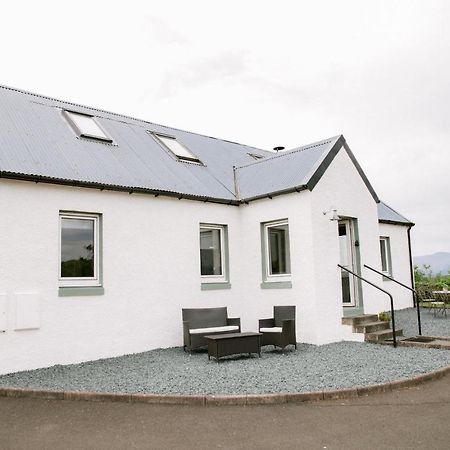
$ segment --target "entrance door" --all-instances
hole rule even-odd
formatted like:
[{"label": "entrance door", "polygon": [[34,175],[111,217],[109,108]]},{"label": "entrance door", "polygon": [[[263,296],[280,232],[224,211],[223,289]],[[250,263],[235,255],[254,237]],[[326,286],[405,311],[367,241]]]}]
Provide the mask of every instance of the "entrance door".
[{"label": "entrance door", "polygon": [[[347,219],[338,222],[339,245],[340,249],[340,264],[352,271],[355,271],[355,248],[354,241],[355,243],[353,224],[351,220]],[[355,279],[352,275],[341,268],[342,296],[342,300],[343,306],[352,307],[357,306],[357,293]]]}]

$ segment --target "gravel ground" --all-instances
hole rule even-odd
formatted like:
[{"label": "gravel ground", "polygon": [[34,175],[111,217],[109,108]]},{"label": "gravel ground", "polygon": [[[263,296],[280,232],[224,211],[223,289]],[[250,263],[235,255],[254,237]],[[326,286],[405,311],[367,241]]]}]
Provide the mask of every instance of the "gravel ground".
[{"label": "gravel ground", "polygon": [[[440,314],[435,317],[432,310],[424,308],[420,308],[421,318],[422,334],[432,336],[450,336],[450,310],[447,311],[447,319],[444,315]],[[396,328],[402,328],[405,337],[410,337],[418,335],[417,314],[416,309],[412,308],[401,310],[395,312]]]},{"label": "gravel ground", "polygon": [[[297,350],[287,350],[283,353],[270,347],[264,347],[262,357],[237,356],[225,358],[218,363],[213,360],[209,361],[205,352],[185,353],[182,348],[158,349],[142,353],[64,366],[59,365],[48,368],[0,376],[0,387],[14,387],[57,390],[136,393],[181,394],[251,394],[285,392],[303,392],[363,386],[406,378],[450,365],[450,351],[444,350],[413,348],[395,348],[373,344],[350,342],[341,342],[322,346],[299,344]],[[423,316],[424,334],[450,335],[450,319],[435,318],[426,312]],[[398,326],[410,330],[407,335],[415,335],[415,309],[397,311]]]}]

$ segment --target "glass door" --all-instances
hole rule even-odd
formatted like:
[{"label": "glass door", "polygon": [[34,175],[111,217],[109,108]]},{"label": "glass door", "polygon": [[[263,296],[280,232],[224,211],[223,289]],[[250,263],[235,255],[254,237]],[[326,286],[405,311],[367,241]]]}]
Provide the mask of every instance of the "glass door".
[{"label": "glass door", "polygon": [[[351,220],[347,219],[338,222],[339,247],[340,249],[340,264],[352,271],[355,271],[355,261],[354,232]],[[342,269],[341,270],[342,298],[343,305],[348,307],[357,305],[357,295],[356,284],[353,276],[348,272]]]}]

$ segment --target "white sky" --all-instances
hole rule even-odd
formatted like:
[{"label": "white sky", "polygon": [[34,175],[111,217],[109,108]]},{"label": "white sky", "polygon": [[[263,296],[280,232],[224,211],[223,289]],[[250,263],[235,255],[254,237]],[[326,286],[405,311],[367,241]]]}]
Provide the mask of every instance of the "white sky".
[{"label": "white sky", "polygon": [[0,83],[11,86],[140,118],[158,123],[269,149],[279,145],[291,148],[338,134],[343,134],[381,199],[416,223],[412,233],[414,255],[450,250],[450,1],[414,0],[304,1],[152,1],[17,1],[2,4],[0,15]]}]

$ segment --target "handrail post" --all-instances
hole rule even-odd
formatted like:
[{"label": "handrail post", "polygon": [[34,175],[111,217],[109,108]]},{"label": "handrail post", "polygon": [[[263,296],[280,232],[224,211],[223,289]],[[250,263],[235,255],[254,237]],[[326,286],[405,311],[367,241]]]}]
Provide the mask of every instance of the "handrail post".
[{"label": "handrail post", "polygon": [[392,277],[377,270],[365,264],[364,263],[364,267],[390,280],[409,290],[413,292],[413,298],[417,312],[417,316],[418,326],[419,336],[422,335],[421,326],[420,308],[418,295],[416,290],[396,280]]},{"label": "handrail post", "polygon": [[395,321],[394,310],[394,305],[393,296],[388,292],[375,284],[343,266],[341,264],[337,264],[337,266],[351,274],[357,278],[360,279],[365,282],[379,290],[389,296],[390,300],[391,313],[391,317],[393,336],[393,344],[394,348],[397,346],[396,337]]}]

